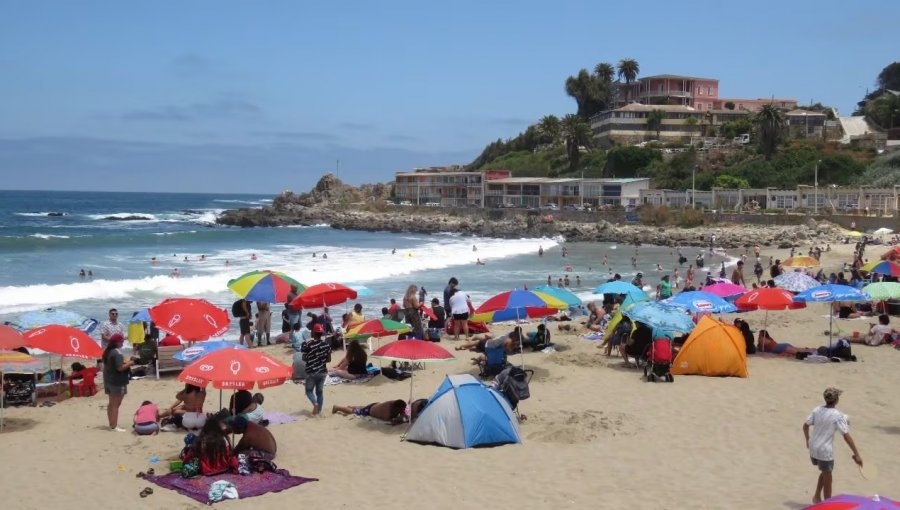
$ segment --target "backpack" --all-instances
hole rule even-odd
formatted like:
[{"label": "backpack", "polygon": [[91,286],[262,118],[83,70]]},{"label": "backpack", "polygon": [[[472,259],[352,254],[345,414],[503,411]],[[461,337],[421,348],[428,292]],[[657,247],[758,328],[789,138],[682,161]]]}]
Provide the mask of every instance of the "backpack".
[{"label": "backpack", "polygon": [[514,410],[517,406],[518,402],[530,398],[529,383],[528,373],[516,366],[509,366],[502,371],[497,377],[498,389],[507,399]]},{"label": "backpack", "polygon": [[244,310],[242,306],[244,299],[239,299],[232,304],[231,310],[233,317],[240,318],[244,318],[245,314]]}]

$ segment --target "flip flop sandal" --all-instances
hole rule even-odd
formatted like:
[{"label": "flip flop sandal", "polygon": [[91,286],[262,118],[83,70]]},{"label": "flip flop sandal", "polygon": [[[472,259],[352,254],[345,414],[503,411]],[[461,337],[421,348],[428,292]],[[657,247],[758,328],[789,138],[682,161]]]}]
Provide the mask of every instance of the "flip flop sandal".
[{"label": "flip flop sandal", "polygon": [[139,494],[141,498],[145,498],[149,495],[153,494],[153,490],[151,488],[147,487],[146,486]]},{"label": "flip flop sandal", "polygon": [[149,468],[151,469],[148,469],[146,474],[149,475],[154,475],[155,473],[155,472],[154,468]]},{"label": "flip flop sandal", "polygon": [[146,475],[147,474],[143,472],[139,472],[136,474],[136,478],[144,478]]}]

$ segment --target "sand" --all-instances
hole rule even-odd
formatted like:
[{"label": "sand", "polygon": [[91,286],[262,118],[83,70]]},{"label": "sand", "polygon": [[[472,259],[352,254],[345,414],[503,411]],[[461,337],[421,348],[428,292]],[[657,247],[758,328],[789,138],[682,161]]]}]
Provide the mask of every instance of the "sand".
[{"label": "sand", "polygon": [[[501,508],[691,508],[738,509],[802,508],[811,501],[817,473],[808,458],[800,426],[812,408],[820,404],[823,388],[834,385],[846,390],[838,408],[851,416],[851,428],[865,462],[878,467],[877,479],[862,480],[843,441],[836,440],[835,493],[880,494],[900,498],[898,479],[900,444],[900,352],[889,347],[854,346],[857,363],[810,364],[777,357],[750,357],[748,379],[679,376],[673,385],[644,383],[637,371],[623,368],[619,359],[604,357],[592,341],[553,332],[559,353],[525,353],[525,364],[535,370],[530,399],[519,404],[529,419],[521,426],[524,444],[461,451],[401,442],[403,428],[332,414],[312,419],[302,388],[291,384],[266,390],[266,409],[298,416],[299,422],[271,427],[279,445],[277,464],[297,475],[321,479],[284,492],[220,504],[224,508],[270,508],[306,505],[321,508],[345,508],[402,506],[440,509]],[[7,509],[58,508],[96,504],[137,508],[200,508],[204,506],[176,493],[154,486],[154,494],[143,500],[137,494],[148,484],[134,475],[153,466],[161,472],[165,464],[150,465],[149,458],[175,456],[182,446],[182,432],[143,437],[106,430],[103,394],[94,397],[69,399],[49,408],[14,408],[7,412],[7,430],[0,435],[0,490]],[[813,347],[827,343],[826,305],[813,305],[804,310],[769,313],[769,329],[777,340]],[[378,378],[366,384],[326,386],[326,404],[360,404],[407,397],[410,383]],[[133,411],[143,399],[169,404],[180,385],[172,374],[159,381],[147,379],[132,382],[119,419],[128,427]],[[457,362],[429,365],[415,374],[416,397],[429,397],[445,374],[472,373],[466,353],[456,353]],[[841,246],[825,256],[826,268],[848,258],[849,247]],[[841,331],[866,330],[870,320],[837,323]],[[743,314],[755,331],[762,326],[763,311]],[[206,410],[214,410],[218,393],[211,390]],[[283,346],[265,348],[288,361]]]}]

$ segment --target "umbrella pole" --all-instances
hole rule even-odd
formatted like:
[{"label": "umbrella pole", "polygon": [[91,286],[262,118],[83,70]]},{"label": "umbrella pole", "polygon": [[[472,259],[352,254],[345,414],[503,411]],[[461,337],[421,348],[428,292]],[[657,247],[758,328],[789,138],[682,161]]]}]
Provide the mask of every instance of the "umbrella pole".
[{"label": "umbrella pole", "polygon": [[[764,328],[762,328],[767,330],[767,329],[768,309],[765,312],[764,324]],[[761,342],[760,347],[761,347],[760,352],[765,352],[765,342]]]},{"label": "umbrella pole", "polygon": [[833,311],[829,305],[829,355],[832,348],[833,336]]},{"label": "umbrella pole", "polygon": [[414,375],[411,375],[410,380],[410,395],[409,400],[407,404],[407,408],[409,409],[409,417],[408,424],[406,432],[408,432],[411,427],[412,423],[412,410],[411,406],[413,399],[413,385]]},{"label": "umbrella pole", "polygon": [[4,382],[5,374],[2,372],[0,372],[0,432],[2,432],[4,425],[4,419],[5,397]]},{"label": "umbrella pole", "polygon": [[[522,363],[522,369],[525,370],[524,347],[523,341],[522,334],[519,334],[520,351],[520,355]],[[519,323],[519,310],[520,309],[516,308],[516,323],[515,328],[520,328]]]}]

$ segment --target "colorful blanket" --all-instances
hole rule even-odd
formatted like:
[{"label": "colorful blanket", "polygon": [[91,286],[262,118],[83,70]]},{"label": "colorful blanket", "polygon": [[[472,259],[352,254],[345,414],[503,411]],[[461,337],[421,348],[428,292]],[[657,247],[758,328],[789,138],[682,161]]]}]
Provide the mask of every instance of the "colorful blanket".
[{"label": "colorful blanket", "polygon": [[279,492],[308,482],[317,481],[319,479],[294,476],[284,469],[273,472],[254,473],[250,475],[224,474],[209,476],[202,476],[190,479],[185,479],[177,472],[159,476],[151,475],[146,476],[145,480],[175,491],[202,503],[208,503],[210,485],[217,481],[222,480],[232,483],[237,489],[240,500],[272,492]]}]

